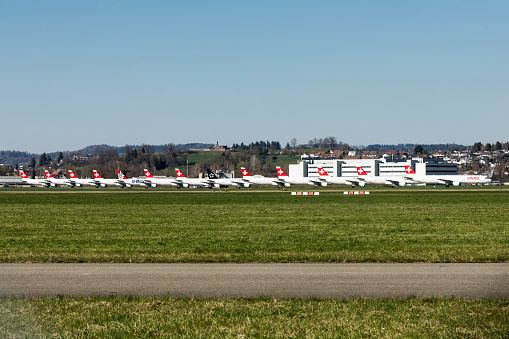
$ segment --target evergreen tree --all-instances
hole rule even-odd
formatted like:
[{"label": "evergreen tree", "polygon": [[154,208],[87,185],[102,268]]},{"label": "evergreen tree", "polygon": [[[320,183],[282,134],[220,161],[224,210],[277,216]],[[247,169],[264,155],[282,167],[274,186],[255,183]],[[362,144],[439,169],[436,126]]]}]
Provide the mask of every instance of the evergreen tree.
[{"label": "evergreen tree", "polygon": [[32,170],[31,177],[33,179],[35,179],[35,171],[36,163],[35,158],[32,157],[31,159],[30,166]]},{"label": "evergreen tree", "polygon": [[472,150],[474,153],[479,152],[481,151],[482,147],[483,146],[481,142],[477,142],[475,143],[474,144]]},{"label": "evergreen tree", "polygon": [[39,162],[39,166],[44,166],[46,165],[48,161],[48,157],[47,157],[46,153],[43,153],[40,157]]},{"label": "evergreen tree", "polygon": [[418,155],[419,154],[423,154],[424,149],[423,149],[422,145],[419,145],[415,146],[414,150],[414,154]]}]

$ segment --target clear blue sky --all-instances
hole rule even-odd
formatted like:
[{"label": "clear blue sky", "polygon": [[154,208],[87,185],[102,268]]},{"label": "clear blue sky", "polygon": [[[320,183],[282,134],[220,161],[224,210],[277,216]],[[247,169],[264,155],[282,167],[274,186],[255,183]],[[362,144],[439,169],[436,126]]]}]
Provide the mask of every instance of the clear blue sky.
[{"label": "clear blue sky", "polygon": [[328,136],[353,145],[366,145],[374,143],[459,143],[509,141],[509,1],[215,1],[53,1],[0,1],[0,110],[1,114],[0,149],[19,150],[37,153],[79,149],[91,144],[154,144],[203,142],[227,144],[264,140],[279,140],[283,145],[295,137],[299,143]]}]

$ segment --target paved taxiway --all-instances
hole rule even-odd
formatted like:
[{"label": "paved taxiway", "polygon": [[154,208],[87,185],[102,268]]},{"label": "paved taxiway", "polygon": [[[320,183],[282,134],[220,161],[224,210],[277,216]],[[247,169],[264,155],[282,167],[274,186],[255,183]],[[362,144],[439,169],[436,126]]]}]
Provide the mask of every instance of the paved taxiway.
[{"label": "paved taxiway", "polygon": [[323,263],[281,264],[276,263],[264,264],[99,264],[9,263],[0,265],[0,296],[40,297],[69,296],[120,296],[127,295],[160,297],[164,296],[187,297],[274,297],[297,298],[317,297],[326,298],[392,298],[452,296],[467,298],[509,298],[509,263],[435,264],[329,264]]}]

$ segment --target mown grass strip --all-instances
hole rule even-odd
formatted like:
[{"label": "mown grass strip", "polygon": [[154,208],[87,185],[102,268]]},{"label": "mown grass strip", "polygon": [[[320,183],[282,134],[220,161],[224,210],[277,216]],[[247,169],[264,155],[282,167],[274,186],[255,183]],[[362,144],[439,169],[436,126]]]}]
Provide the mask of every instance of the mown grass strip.
[{"label": "mown grass strip", "polygon": [[346,196],[339,192],[325,190],[317,197],[291,196],[289,192],[248,192],[239,194],[232,192],[169,192],[155,194],[149,191],[116,191],[81,194],[78,189],[73,193],[52,191],[33,194],[20,194],[0,193],[0,262],[439,262],[444,260],[454,262],[509,262],[509,193],[505,190],[410,190],[378,191],[368,196]]},{"label": "mown grass strip", "polygon": [[71,338],[128,338],[173,337],[211,338],[226,337],[265,337],[276,338],[299,337],[378,337],[386,338],[403,337],[442,337],[453,338],[476,337],[505,338],[509,332],[509,300],[467,300],[451,298],[423,298],[376,300],[356,299],[352,300],[308,299],[191,299],[126,297],[122,298],[74,298],[63,297],[48,299],[28,299],[0,298],[0,337]]}]

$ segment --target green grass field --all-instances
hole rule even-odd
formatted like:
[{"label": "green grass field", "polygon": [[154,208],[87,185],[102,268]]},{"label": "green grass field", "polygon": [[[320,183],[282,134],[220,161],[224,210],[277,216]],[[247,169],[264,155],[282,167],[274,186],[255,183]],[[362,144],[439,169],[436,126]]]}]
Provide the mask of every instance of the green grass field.
[{"label": "green grass field", "polygon": [[440,262],[444,260],[455,262],[509,262],[509,191],[490,189],[469,190],[455,189],[401,189],[373,190],[371,195],[344,196],[342,191],[322,190],[320,196],[291,196],[288,191],[277,190],[257,191],[251,189],[226,192],[175,190],[79,190],[23,189],[0,191],[0,262]]},{"label": "green grass field", "polygon": [[26,299],[0,298],[0,337],[5,338],[151,338],[155,337],[220,338],[266,337],[271,338],[321,338],[325,337],[386,338],[402,337],[421,338],[506,338],[509,331],[509,300],[466,300],[450,298],[425,298],[401,300],[374,300],[358,299],[352,300],[290,299],[197,299],[110,297],[106,298],[78,298]]},{"label": "green grass field", "polygon": [[[465,187],[467,188],[432,189],[422,188],[370,189],[371,195],[344,195],[342,190],[329,188],[320,190],[321,196],[291,196],[289,191],[248,189],[216,192],[195,190],[45,189],[6,189],[0,191],[0,262],[440,262],[444,260],[456,262],[509,262],[509,189]],[[437,338],[442,337],[476,337],[505,338],[509,332],[509,303],[508,299],[468,300],[449,298],[420,298],[381,300],[282,299],[106,298],[60,298],[36,299],[0,298],[0,338],[113,338],[186,337],[190,338],[301,337],[411,337]]]}]

